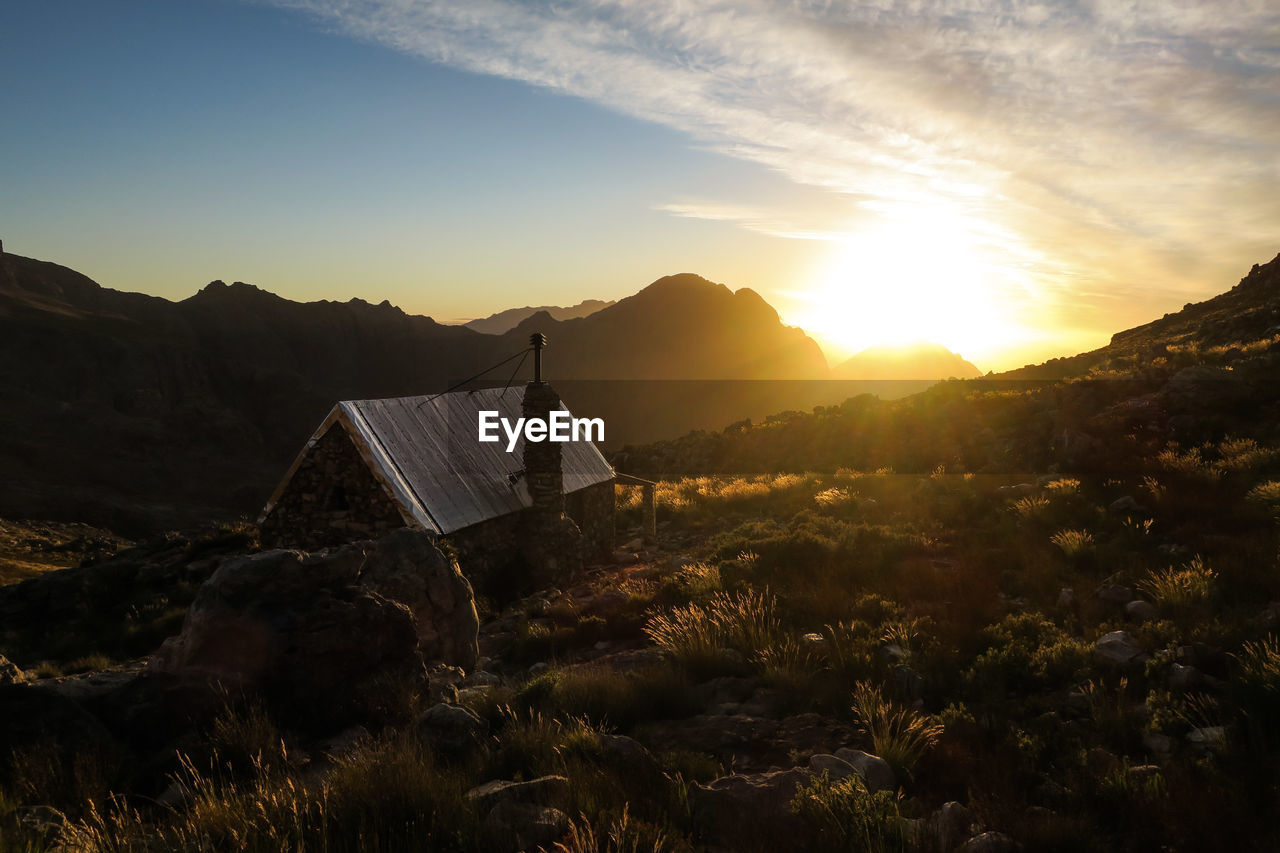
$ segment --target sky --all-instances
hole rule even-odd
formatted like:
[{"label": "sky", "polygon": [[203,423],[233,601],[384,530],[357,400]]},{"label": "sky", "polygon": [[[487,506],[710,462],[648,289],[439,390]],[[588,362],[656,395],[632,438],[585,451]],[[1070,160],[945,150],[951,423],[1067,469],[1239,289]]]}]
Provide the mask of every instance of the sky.
[{"label": "sky", "polygon": [[8,252],[60,262],[114,288],[184,299],[212,279],[247,281],[292,299],[383,300],[441,320],[482,316],[508,307],[623,298],[663,275],[692,271],[733,288],[750,287],[839,355],[875,344],[929,338],[959,352],[984,369],[1002,369],[1101,346],[1115,333],[1224,290],[1280,251],[1280,3],[1250,2],[989,2],[981,0],[926,2],[693,2],[689,0],[182,0],[20,0],[0,6],[0,236]]}]

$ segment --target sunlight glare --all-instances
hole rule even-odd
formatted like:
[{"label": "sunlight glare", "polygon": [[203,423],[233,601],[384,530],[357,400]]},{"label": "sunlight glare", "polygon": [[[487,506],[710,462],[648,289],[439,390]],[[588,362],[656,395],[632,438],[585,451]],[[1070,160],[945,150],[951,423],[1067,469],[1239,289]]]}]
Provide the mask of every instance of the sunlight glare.
[{"label": "sunlight glare", "polygon": [[876,345],[900,345],[925,341],[937,343],[974,360],[1014,346],[1029,335],[1015,316],[1017,305],[1029,296],[1032,283],[1019,267],[1026,250],[1015,237],[994,226],[961,215],[942,206],[913,204],[881,209],[881,223],[852,233],[838,243],[827,264],[819,270],[808,290],[789,294],[805,305],[795,320],[800,326],[852,352]]}]

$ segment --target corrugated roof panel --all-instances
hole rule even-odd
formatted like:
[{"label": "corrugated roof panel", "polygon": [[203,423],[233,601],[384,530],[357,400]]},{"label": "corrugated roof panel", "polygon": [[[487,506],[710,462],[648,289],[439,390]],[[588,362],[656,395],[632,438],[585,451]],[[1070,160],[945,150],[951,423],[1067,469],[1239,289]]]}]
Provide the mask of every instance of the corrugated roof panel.
[{"label": "corrugated roof panel", "polygon": [[[531,506],[523,477],[513,478],[523,467],[523,438],[519,439],[512,452],[506,452],[506,439],[491,443],[478,442],[478,413],[490,409],[513,423],[521,416],[523,387],[448,393],[443,395],[343,402],[341,407],[370,450],[383,475],[424,525],[446,533]],[[569,442],[562,445],[562,466],[566,493],[611,480],[615,473],[591,442]]]}]

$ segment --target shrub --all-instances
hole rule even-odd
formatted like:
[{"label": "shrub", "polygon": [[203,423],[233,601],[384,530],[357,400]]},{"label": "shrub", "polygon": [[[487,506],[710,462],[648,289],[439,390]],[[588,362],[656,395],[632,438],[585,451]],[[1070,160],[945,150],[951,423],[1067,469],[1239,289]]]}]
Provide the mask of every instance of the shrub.
[{"label": "shrub", "polygon": [[[672,853],[678,850],[690,849],[686,841],[670,837],[659,826],[632,819],[628,805],[615,817],[605,817],[593,823],[585,814],[570,822],[566,838],[549,848],[538,848],[543,853]],[[604,826],[603,830],[598,835],[596,825]]]},{"label": "shrub", "polygon": [[653,617],[644,628],[644,632],[655,645],[671,654],[680,665],[695,669],[714,669],[721,650],[729,647],[748,657],[781,641],[784,637],[776,611],[776,600],[772,594],[751,591],[737,594],[716,593],[704,604],[690,604]]},{"label": "shrub", "polygon": [[1052,495],[1058,497],[1068,497],[1073,496],[1079,493],[1081,483],[1078,479],[1070,478],[1061,478],[1051,481],[1045,485],[1045,489]]},{"label": "shrub", "polygon": [[874,853],[909,850],[905,826],[896,801],[888,792],[869,793],[858,777],[850,777],[834,782],[823,776],[799,790],[791,803],[791,811],[800,821],[801,842],[795,848],[820,853],[841,853],[852,850]]},{"label": "shrub", "polygon": [[943,726],[933,718],[921,714],[913,708],[904,707],[886,699],[878,688],[868,682],[859,682],[854,689],[852,710],[862,733],[870,739],[874,753],[888,762],[900,779],[909,779],[913,768],[923,754],[935,744],[943,732]]},{"label": "shrub", "polygon": [[983,632],[989,646],[974,662],[968,673],[970,684],[979,689],[1001,696],[1009,689],[1029,690],[1066,685],[1077,679],[1089,666],[1089,646],[1084,640],[1073,637],[1039,613],[1010,614],[1000,622],[989,626]]},{"label": "shrub", "polygon": [[1248,492],[1247,499],[1261,505],[1271,512],[1280,514],[1280,480],[1271,480],[1258,485]]},{"label": "shrub", "polygon": [[1208,603],[1215,592],[1217,573],[1206,565],[1202,557],[1197,555],[1185,566],[1152,571],[1140,585],[1147,592],[1161,605],[1175,609],[1186,608]]},{"label": "shrub", "polygon": [[1094,547],[1094,540],[1091,534],[1084,530],[1076,530],[1066,529],[1059,532],[1050,537],[1050,541],[1060,549],[1069,557],[1076,557],[1091,553]]},{"label": "shrub", "polygon": [[1042,518],[1049,512],[1050,504],[1048,498],[1038,495],[1033,495],[1021,498],[1012,504],[1012,511],[1020,518],[1024,520],[1030,520]]},{"label": "shrub", "polygon": [[1246,644],[1236,656],[1237,668],[1236,678],[1241,682],[1257,690],[1280,697],[1280,641],[1274,635],[1263,640]]},{"label": "shrub", "polygon": [[516,695],[517,706],[558,717],[578,717],[593,723],[627,729],[642,721],[684,716],[696,712],[697,704],[692,686],[685,675],[666,666],[653,666],[629,672],[618,671],[602,666],[582,666],[576,668],[549,672],[529,681]]}]

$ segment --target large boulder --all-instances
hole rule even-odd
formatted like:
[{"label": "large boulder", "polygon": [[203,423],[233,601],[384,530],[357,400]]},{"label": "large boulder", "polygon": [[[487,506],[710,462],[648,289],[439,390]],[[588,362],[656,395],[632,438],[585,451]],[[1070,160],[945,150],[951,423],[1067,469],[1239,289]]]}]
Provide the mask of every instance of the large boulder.
[{"label": "large boulder", "polygon": [[376,542],[362,542],[310,554],[291,550],[276,550],[227,561],[203,584],[187,615],[181,633],[164,643],[154,662],[158,672],[218,683],[230,690],[256,693],[298,722],[319,726],[345,725],[368,710],[386,686],[425,677],[424,659],[448,656],[468,666],[475,662],[478,624],[468,583],[425,533],[403,529]]},{"label": "large boulder", "polygon": [[1126,631],[1118,630],[1103,635],[1094,644],[1094,660],[1101,665],[1121,669],[1128,669],[1142,664],[1149,658]]},{"label": "large boulder", "polygon": [[760,773],[738,774],[718,778],[704,786],[696,785],[690,790],[689,799],[692,818],[696,832],[706,841],[736,850],[759,839],[761,831],[784,831],[796,821],[789,808],[799,789],[815,778],[814,772],[804,767]]},{"label": "large boulder", "polygon": [[526,781],[493,780],[468,791],[465,798],[484,817],[478,830],[476,839],[479,849],[500,853],[545,848],[559,839],[569,828],[568,816],[561,810],[568,802],[570,791],[569,780],[564,776],[550,775]]},{"label": "large boulder", "polygon": [[861,779],[870,792],[897,790],[897,781],[895,775],[889,764],[881,757],[858,750],[842,748],[835,751],[835,757],[848,763]]},{"label": "large boulder", "polygon": [[477,657],[478,620],[471,586],[456,564],[439,550],[428,535],[405,528],[391,533],[376,541],[367,555],[360,574],[360,586],[406,605],[413,614],[421,653],[426,661],[439,661],[468,670],[474,667]]}]

